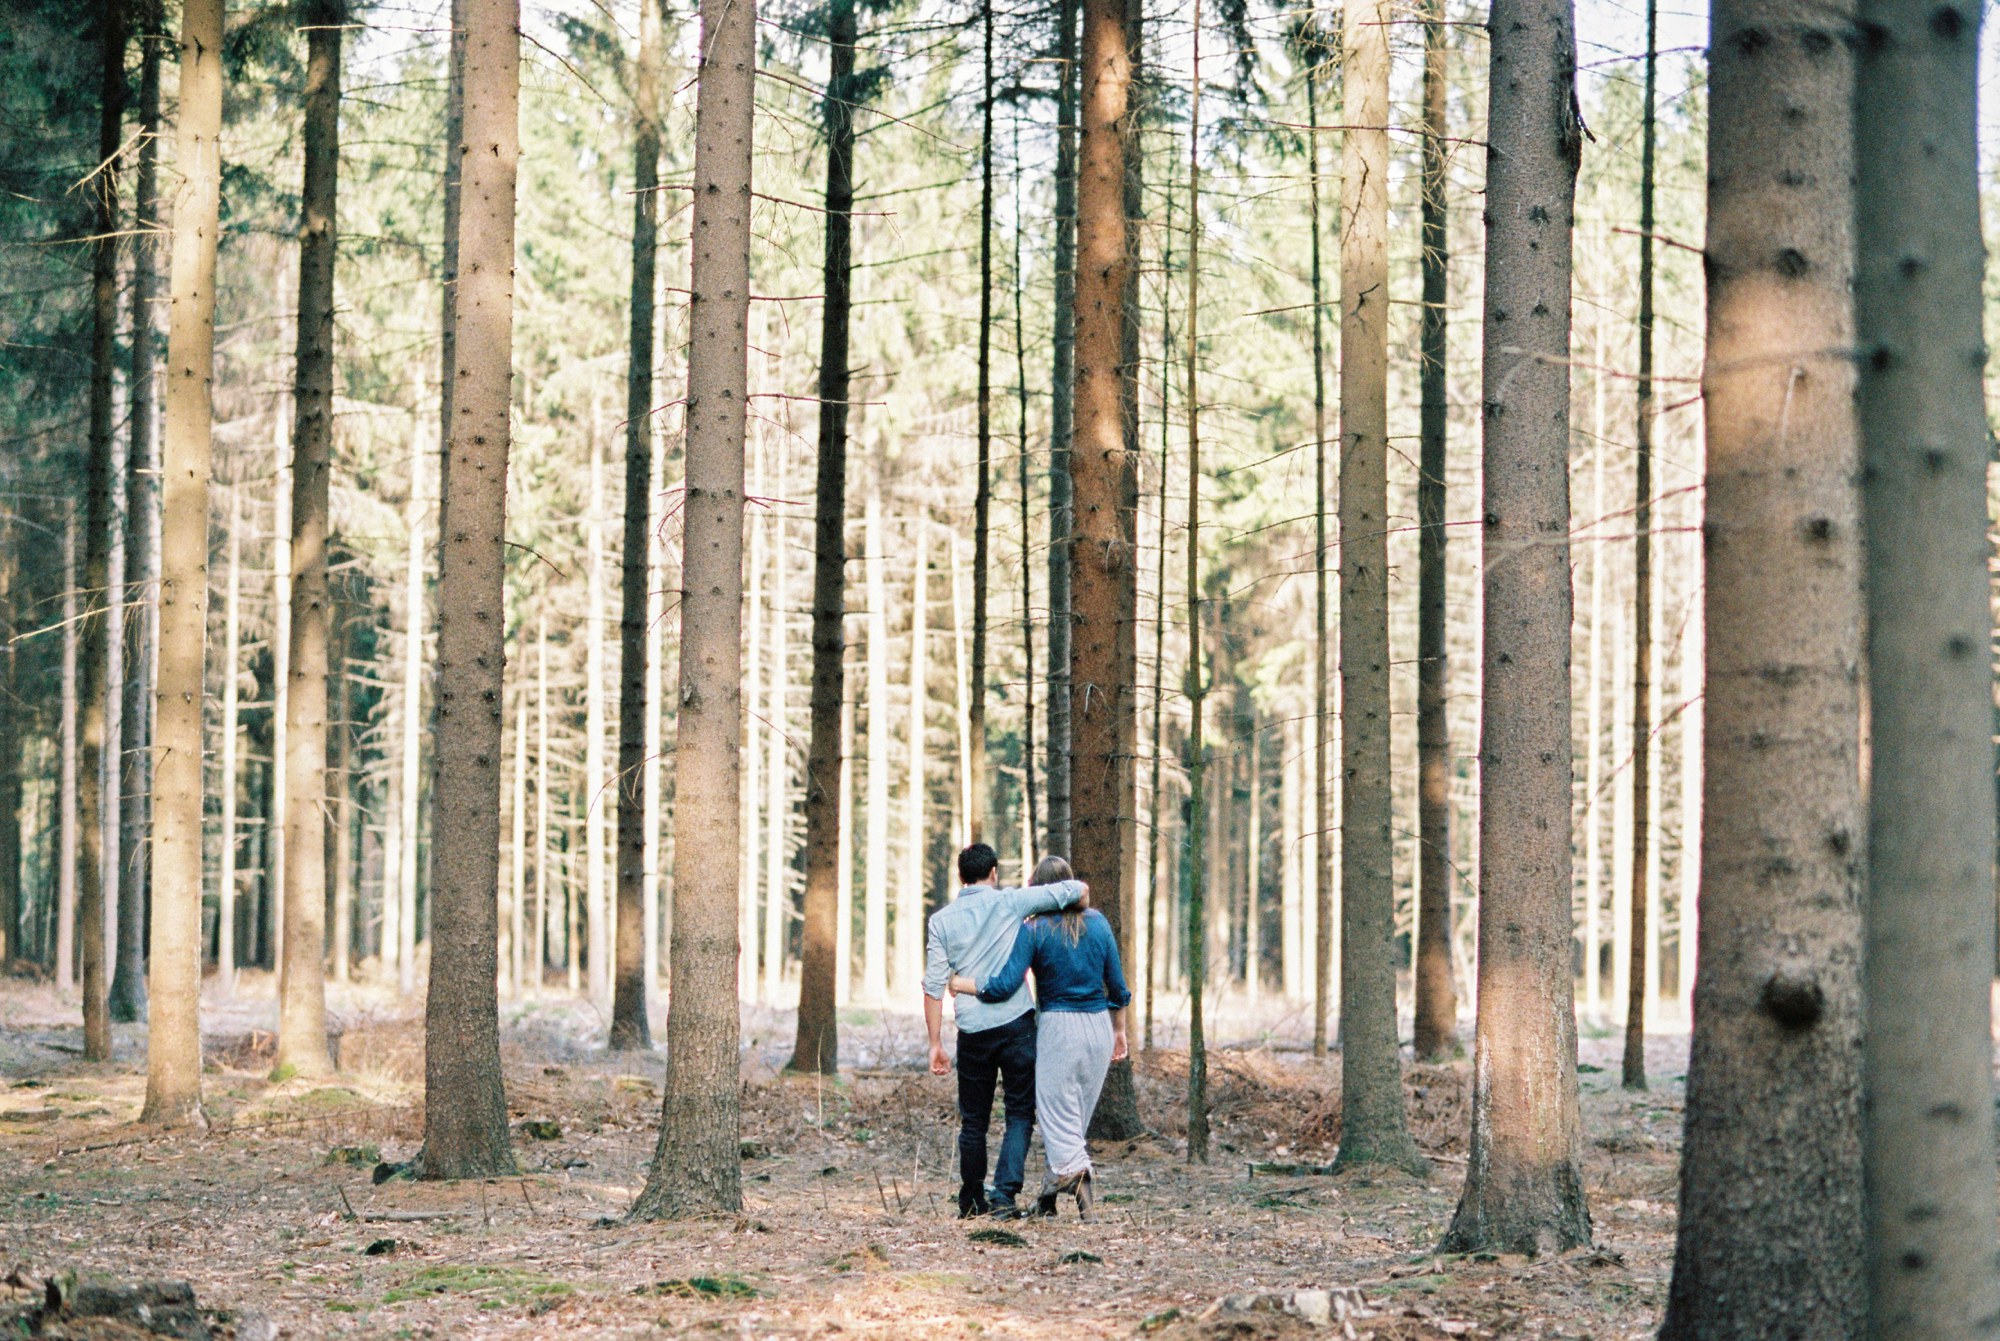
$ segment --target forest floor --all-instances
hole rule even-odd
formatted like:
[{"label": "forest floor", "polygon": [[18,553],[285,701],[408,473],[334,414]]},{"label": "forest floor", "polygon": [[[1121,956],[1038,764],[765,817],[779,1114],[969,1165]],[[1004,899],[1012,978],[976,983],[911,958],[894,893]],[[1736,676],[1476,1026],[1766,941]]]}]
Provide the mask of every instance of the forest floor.
[{"label": "forest floor", "polygon": [[[113,1062],[84,1064],[74,1006],[40,983],[0,981],[0,1264],[0,1305],[30,1298],[26,1285],[63,1271],[190,1280],[202,1305],[261,1314],[285,1337],[763,1336],[1292,1338],[1650,1337],[1664,1299],[1672,1245],[1685,1038],[1656,1037],[1648,1048],[1655,1088],[1632,1094],[1618,1086],[1617,1039],[1587,1033],[1581,1045],[1585,1164],[1596,1246],[1554,1258],[1432,1256],[1452,1212],[1466,1165],[1468,1066],[1409,1067],[1409,1110],[1432,1176],[1250,1173],[1250,1162],[1326,1163],[1339,1136],[1338,1060],[1317,1064],[1300,1044],[1300,1021],[1226,1003],[1211,1034],[1244,1043],[1211,1051],[1215,1145],[1206,1166],[1184,1158],[1185,1053],[1163,1048],[1139,1060],[1142,1108],[1155,1133],[1099,1152],[1100,1223],[1062,1217],[1005,1226],[1018,1242],[984,1242],[955,1218],[954,1083],[924,1070],[922,1023],[915,1014],[843,1011],[843,1047],[858,1068],[834,1083],[779,1074],[791,1037],[789,1015],[749,1008],[744,1016],[744,1211],[709,1223],[625,1224],[658,1128],[659,1055],[607,1055],[597,1014],[565,998],[505,1008],[503,1045],[521,1176],[472,1184],[374,1183],[374,1164],[411,1158],[421,1132],[421,1021],[379,989],[335,989],[341,1074],[328,1082],[271,1079],[273,1004],[269,980],[246,974],[236,999],[204,1008],[208,1132],[164,1134],[135,1126],[144,1088],[144,1027],[119,1027]],[[1296,1289],[1346,1290],[1335,1310],[1358,1314],[1324,1329],[1269,1308]],[[1260,1311],[1216,1310],[1218,1300],[1265,1294]],[[1040,1182],[1038,1141],[1028,1187]]]}]

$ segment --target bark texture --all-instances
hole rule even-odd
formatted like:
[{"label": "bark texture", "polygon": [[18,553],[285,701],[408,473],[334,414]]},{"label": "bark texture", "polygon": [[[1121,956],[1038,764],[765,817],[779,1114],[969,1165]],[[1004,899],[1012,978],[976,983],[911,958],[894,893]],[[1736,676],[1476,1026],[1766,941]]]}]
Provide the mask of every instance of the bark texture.
[{"label": "bark texture", "polygon": [[668,1047],[661,1130],[649,1176],[630,1214],[635,1219],[681,1218],[741,1206],[736,914],[739,880],[742,571],[753,108],[756,15],[753,0],[702,0],[696,136],[686,452],[686,483],[675,860]]},{"label": "bark texture", "polygon": [[2000,1304],[1995,1257],[1994,1135],[1989,992],[1994,961],[1994,771],[1985,481],[1992,450],[1982,406],[1981,247],[1975,127],[1979,9],[1962,1],[1861,0],[1856,84],[1856,299],[1865,530],[1871,766],[1864,995],[1868,1005],[1863,1091],[1869,1335],[1882,1341],[1990,1336]]},{"label": "bark texture", "polygon": [[1712,9],[1707,246],[1706,702],[1708,711],[1700,911],[1703,950],[1695,986],[1676,1255],[1662,1337],[1667,1341],[1861,1337],[1864,1318],[1860,1147],[1862,812],[1860,749],[1861,555],[1852,306],[1852,66],[1841,50],[1853,7],[1723,0]]},{"label": "bark texture", "polygon": [[84,1057],[92,1062],[110,1059],[112,1044],[108,998],[111,961],[106,935],[106,884],[116,887],[116,871],[106,872],[103,837],[108,811],[104,795],[104,759],[119,757],[117,734],[109,709],[109,646],[119,622],[108,608],[113,534],[118,522],[114,492],[115,452],[114,395],[118,308],[117,252],[119,152],[122,140],[127,34],[124,0],[109,0],[100,7],[98,35],[101,59],[99,168],[86,186],[92,201],[92,333],[88,444],[84,483],[84,545],[79,608],[81,647],[78,800],[78,914],[82,948]]},{"label": "bark texture", "polygon": [[852,97],[857,23],[854,0],[835,0],[828,15],[831,69],[822,114],[828,148],[825,199],[824,302],[820,360],[808,753],[806,768],[806,822],[800,1000],[792,1069],[832,1074],[838,1066],[837,997],[841,973],[839,907],[843,790],[840,786],[844,665],[846,465],[854,131]]},{"label": "bark texture", "polygon": [[1058,93],[1053,296],[1051,441],[1048,480],[1049,495],[1047,756],[1045,766],[1048,852],[1067,853],[1071,846],[1071,719],[1070,665],[1072,634],[1071,532],[1074,522],[1073,482],[1071,476],[1075,417],[1078,100],[1077,35],[1079,0],[1057,0]]},{"label": "bark texture", "polygon": [[517,0],[465,0],[462,141],[449,147],[461,167],[451,433],[442,485],[432,795],[430,962],[426,1017],[425,1126],[420,1169],[428,1180],[506,1175],[514,1170],[498,1048],[497,953],[504,661],[504,546],[512,371],[512,315],[516,168],[518,159],[519,13]]},{"label": "bark texture", "polygon": [[1396,1010],[1397,957],[1394,932],[1387,489],[1388,441],[1388,227],[1389,7],[1386,0],[1350,0],[1344,11],[1344,139],[1340,393],[1341,467],[1339,480],[1342,804],[1341,928],[1342,1135],[1336,1163],[1343,1168],[1377,1162],[1420,1171],[1425,1166],[1410,1137],[1403,1101]]},{"label": "bark texture", "polygon": [[343,0],[311,0],[303,14],[308,26],[291,516],[291,606],[286,748],[283,940],[277,1064],[310,1076],[332,1070],[326,1035],[325,948],[329,650],[331,607],[327,562],[333,419],[335,284]]},{"label": "bark texture", "polygon": [[[1135,711],[1137,551],[1129,495],[1134,470],[1127,423],[1126,331],[1133,236],[1126,208],[1133,34],[1126,0],[1084,0],[1077,238],[1075,440],[1071,463],[1074,497],[1071,567],[1074,618],[1071,649],[1072,863],[1100,894],[1096,906],[1110,922],[1128,961],[1132,944],[1126,914],[1131,881],[1128,858]],[[1142,1131],[1127,1061],[1108,1078],[1091,1131],[1101,1139],[1125,1139]]]},{"label": "bark texture", "polygon": [[[983,840],[986,812],[991,802],[986,774],[987,738],[986,721],[990,539],[991,374],[994,105],[995,101],[993,0],[981,0],[983,40],[980,237],[979,258],[980,293],[977,344],[976,403],[976,448],[969,723],[969,750],[965,764],[971,798],[967,824],[972,842]],[[872,866],[868,873],[871,885],[877,878]]]},{"label": "bark texture", "polygon": [[1455,990],[1452,967],[1451,760],[1447,706],[1446,529],[1448,252],[1448,170],[1444,138],[1447,126],[1447,30],[1443,0],[1426,0],[1423,6],[1424,44],[1421,188],[1420,451],[1417,497],[1419,529],[1418,659],[1418,889],[1414,1051],[1419,1060],[1442,1060],[1457,1051]]},{"label": "bark texture", "polygon": [[121,715],[121,855],[115,963],[110,990],[110,1016],[121,1023],[141,1020],[146,1015],[145,928],[151,878],[152,678],[157,634],[159,419],[159,346],[155,310],[160,296],[158,150],[161,109],[160,68],[164,43],[158,4],[141,2],[132,9],[140,50],[137,164],[133,211],[131,367],[128,385],[129,433],[125,475],[126,507],[124,540],[128,613],[124,631],[126,664]]},{"label": "bark texture", "polygon": [[162,462],[163,508],[155,747],[154,896],[150,931],[148,1069],[142,1120],[168,1125],[201,1121],[199,1005],[201,968],[203,671],[208,601],[208,535],[216,256],[221,168],[223,0],[184,0],[182,18],[176,163],[183,183],[174,207]]},{"label": "bark texture", "polygon": [[1445,1242],[1451,1250],[1558,1251],[1587,1242],[1591,1234],[1580,1169],[1570,911],[1572,786],[1568,457],[1571,236],[1581,129],[1574,98],[1575,36],[1570,0],[1498,0],[1492,12],[1483,361],[1483,604],[1479,951],[1472,1135],[1465,1189]]},{"label": "bark texture", "polygon": [[619,733],[617,769],[615,974],[609,1044],[613,1050],[651,1048],[646,991],[646,887],[649,806],[647,757],[650,565],[649,535],[653,486],[653,376],[659,204],[658,175],[661,150],[660,89],[664,53],[663,24],[659,0],[640,0],[638,59],[634,79],[634,198],[622,555]]},{"label": "bark texture", "polygon": [[1189,135],[1188,228],[1188,276],[1185,403],[1187,439],[1185,591],[1187,652],[1186,687],[1189,703],[1186,771],[1188,784],[1186,834],[1183,857],[1185,926],[1183,931],[1188,979],[1188,1044],[1187,1137],[1189,1162],[1208,1162],[1210,1127],[1208,1108],[1204,1002],[1207,972],[1206,892],[1207,821],[1205,711],[1207,684],[1204,661],[1200,543],[1201,510],[1199,351],[1201,53],[1201,0],[1195,0],[1192,13],[1192,70]]}]

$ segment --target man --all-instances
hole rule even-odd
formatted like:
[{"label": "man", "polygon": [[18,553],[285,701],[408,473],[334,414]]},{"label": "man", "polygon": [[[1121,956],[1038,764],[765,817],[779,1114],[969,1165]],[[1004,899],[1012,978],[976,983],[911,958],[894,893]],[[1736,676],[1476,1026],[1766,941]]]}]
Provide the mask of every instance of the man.
[{"label": "man", "polygon": [[[956,997],[961,1183],[958,1201],[960,1219],[988,1213],[1003,1219],[1019,1215],[1016,1199],[1022,1188],[1035,1108],[1036,1023],[1026,982],[1003,1002],[989,1004],[967,994]],[[924,1000],[932,1073],[945,1076],[953,1066],[942,1045],[943,1000],[953,975],[962,974],[982,981],[1006,964],[1025,916],[1068,908],[1087,893],[1087,886],[1077,879],[1030,889],[999,889],[997,853],[984,843],[973,843],[957,856],[961,887],[954,901],[929,918]],[[987,1164],[987,1136],[997,1079],[1004,1082],[1005,1127],[990,1198],[984,1187]]]}]

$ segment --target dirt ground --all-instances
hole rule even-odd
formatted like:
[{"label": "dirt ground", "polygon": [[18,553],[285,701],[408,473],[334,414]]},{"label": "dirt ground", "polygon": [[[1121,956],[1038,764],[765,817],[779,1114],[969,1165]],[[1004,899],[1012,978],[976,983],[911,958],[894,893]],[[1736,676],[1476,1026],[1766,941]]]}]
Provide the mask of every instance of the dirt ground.
[{"label": "dirt ground", "polygon": [[[1186,1162],[1182,1110],[1186,1056],[1164,1046],[1139,1061],[1148,1138],[1098,1151],[1100,1223],[1083,1226],[1073,1215],[1006,1226],[1017,1241],[983,1242],[955,1219],[954,1083],[926,1073],[918,1016],[855,1010],[843,1016],[843,1047],[858,1068],[835,1083],[779,1075],[791,1036],[788,1016],[751,1009],[745,1013],[743,1213],[706,1223],[626,1225],[621,1219],[642,1182],[658,1122],[660,1057],[606,1055],[596,1012],[562,999],[503,1011],[505,1061],[522,1176],[456,1186],[373,1180],[377,1163],[409,1159],[421,1132],[421,1025],[400,1004],[368,988],[335,989],[341,1075],[327,1083],[271,1079],[271,984],[247,975],[235,1000],[204,1010],[208,1132],[161,1135],[133,1125],[143,1096],[144,1027],[120,1027],[113,1063],[83,1064],[74,1005],[34,982],[0,982],[0,1271],[0,1305],[61,1271],[189,1280],[203,1306],[260,1313],[285,1337],[771,1336],[1292,1338],[1650,1337],[1664,1299],[1672,1242],[1685,1038],[1659,1037],[1648,1047],[1655,1088],[1635,1095],[1618,1087],[1616,1039],[1585,1033],[1582,1096],[1594,1248],[1550,1260],[1433,1256],[1462,1181],[1467,1133],[1466,1064],[1409,1069],[1410,1111],[1431,1177],[1250,1173],[1253,1160],[1312,1166],[1330,1160],[1338,1134],[1338,1062],[1316,1063],[1297,1042],[1299,1019],[1227,1004],[1215,1035],[1245,1042],[1211,1054],[1215,1140],[1210,1164]],[[1334,1290],[1331,1325],[1316,1325],[1280,1310],[1294,1290]]]}]

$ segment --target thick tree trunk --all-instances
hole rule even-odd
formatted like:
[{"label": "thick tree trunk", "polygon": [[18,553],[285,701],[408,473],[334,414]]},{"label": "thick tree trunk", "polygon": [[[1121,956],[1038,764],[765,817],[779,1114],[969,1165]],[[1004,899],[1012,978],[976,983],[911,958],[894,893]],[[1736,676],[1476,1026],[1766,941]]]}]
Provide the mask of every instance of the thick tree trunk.
[{"label": "thick tree trunk", "polygon": [[1327,1056],[1330,995],[1335,969],[1332,862],[1329,836],[1332,832],[1331,789],[1325,766],[1331,752],[1331,646],[1328,512],[1327,429],[1324,346],[1325,304],[1322,270],[1322,235],[1318,117],[1318,57],[1326,43],[1314,28],[1306,74],[1310,157],[1309,190],[1314,408],[1314,545],[1315,615],[1312,748],[1307,795],[1310,801],[1308,883],[1312,895],[1306,917],[1311,927],[1313,1031],[1312,1046],[1315,1057]]},{"label": "thick tree trunk", "polygon": [[1652,559],[1654,292],[1654,180],[1656,145],[1657,0],[1648,0],[1643,92],[1640,177],[1639,267],[1634,536],[1634,719],[1631,776],[1633,815],[1630,907],[1632,924],[1622,1079],[1627,1089],[1646,1089],[1644,1045],[1648,996],[1652,988],[1655,910],[1650,907],[1657,853],[1652,850],[1655,795],[1652,771],[1653,665],[1653,570]]},{"label": "thick tree trunk", "polygon": [[84,1053],[86,1060],[108,1060],[112,1045],[108,999],[111,961],[106,940],[106,884],[116,876],[104,869],[104,759],[118,757],[118,743],[108,716],[109,649],[116,621],[107,607],[113,533],[118,524],[113,478],[116,468],[114,405],[118,294],[117,253],[119,153],[122,142],[125,83],[126,15],[123,0],[102,5],[99,17],[100,95],[99,171],[87,183],[92,202],[93,324],[80,607],[81,660],[78,799],[79,846],[78,883],[82,954]]},{"label": "thick tree trunk", "polygon": [[1571,0],[1498,0],[1491,21],[1484,368],[1483,601],[1479,950],[1472,1137],[1466,1182],[1446,1243],[1451,1250],[1548,1251],[1588,1242],[1591,1228],[1581,1178],[1571,958],[1571,821],[1572,787],[1568,459],[1571,233],[1581,127],[1574,100],[1575,43]]},{"label": "thick tree trunk", "polygon": [[609,1043],[614,1050],[651,1048],[646,992],[646,883],[649,845],[658,841],[649,830],[651,772],[647,748],[652,627],[649,622],[654,436],[652,406],[659,205],[658,175],[661,150],[661,80],[665,47],[660,0],[640,0],[638,61],[634,74],[634,207],[626,412],[624,521],[621,552],[622,574],[616,860],[616,969]]},{"label": "thick tree trunk", "polygon": [[441,531],[435,695],[430,961],[426,1022],[424,1178],[453,1179],[509,1174],[514,1170],[500,1066],[497,1011],[497,923],[504,632],[504,546],[512,368],[512,313],[519,72],[518,0],[465,0],[463,140],[449,147],[462,168],[451,433],[447,484],[441,476],[440,508],[451,520]]},{"label": "thick tree trunk", "polygon": [[121,717],[121,854],[115,963],[110,992],[112,1019],[127,1022],[145,1018],[145,926],[150,884],[151,748],[152,672],[157,631],[158,529],[158,337],[154,310],[160,295],[156,231],[159,225],[158,146],[161,111],[160,70],[163,41],[157,3],[135,9],[140,45],[139,132],[134,214],[131,362],[128,390],[130,427],[126,463],[125,561],[128,610],[125,626],[125,673]]},{"label": "thick tree trunk", "polygon": [[1421,1060],[1443,1059],[1456,1051],[1456,1001],[1452,970],[1450,751],[1446,627],[1446,495],[1448,262],[1446,126],[1448,46],[1443,0],[1426,0],[1424,7],[1423,133],[1421,174],[1422,222],[1422,314],[1420,322],[1420,391],[1418,667],[1418,890],[1414,1053]]},{"label": "thick tree trunk", "polygon": [[1882,1341],[1940,1341],[1990,1334],[2000,1298],[1995,1262],[1994,1138],[1989,989],[1993,972],[1994,755],[1985,481],[1992,450],[1982,405],[1981,250],[1976,121],[1980,10],[1972,5],[1861,0],[1856,88],[1856,299],[1865,530],[1871,768],[1864,997],[1867,1003],[1863,1093],[1869,1335]]},{"label": "thick tree trunk", "polygon": [[[1209,1162],[1209,1127],[1204,999],[1208,969],[1205,925],[1207,834],[1205,711],[1207,680],[1204,658],[1200,540],[1201,513],[1199,355],[1201,53],[1201,0],[1195,0],[1192,10],[1192,76],[1190,81],[1188,271],[1185,410],[1187,435],[1187,489],[1185,577],[1187,657],[1185,686],[1189,702],[1187,750],[1188,803],[1183,863],[1185,878],[1184,938],[1188,984],[1188,1029],[1187,1154],[1190,1162]],[[1090,50],[1088,18],[1100,6],[1119,4],[1122,0],[1086,0],[1086,46]],[[1091,167],[1090,144],[1086,139],[1086,163]],[[1096,254],[1086,247],[1085,257],[1094,262]]]},{"label": "thick tree trunk", "polygon": [[309,1075],[329,1072],[324,974],[326,881],[328,686],[331,601],[327,574],[328,510],[333,428],[335,275],[341,44],[345,13],[343,0],[314,0],[304,12],[309,28],[305,95],[304,156],[291,519],[291,615],[285,753],[284,909],[278,1065]]},{"label": "thick tree trunk", "polygon": [[460,149],[464,142],[466,23],[466,0],[449,0],[447,7],[448,24],[446,86],[443,129],[442,196],[443,221],[440,270],[439,419],[437,424],[439,457],[440,542],[442,546],[442,511],[450,463],[456,388],[457,302],[463,186],[463,164]]},{"label": "thick tree trunk", "polygon": [[895,913],[895,962],[897,966],[897,997],[907,1005],[920,994],[925,952],[925,899],[927,771],[926,737],[929,703],[929,521],[920,513],[912,525],[914,546],[911,649],[909,680],[910,705],[907,726],[908,773],[905,795],[905,857]]},{"label": "thick tree trunk", "polygon": [[1689,1071],[1677,1249],[1662,1339],[1749,1340],[1772,1335],[1771,1285],[1782,1281],[1785,1332],[1803,1337],[1861,1337],[1864,1321],[1860,1130],[1862,814],[1859,662],[1863,653],[1858,445],[1853,405],[1851,64],[1825,58],[1852,24],[1852,8],[1724,2],[1714,7],[1709,142],[1705,403],[1710,467],[1706,485],[1708,702],[1719,728],[1707,753],[1701,914],[1708,951],[1699,967]]},{"label": "thick tree trunk", "polygon": [[1072,556],[1070,538],[1074,523],[1073,457],[1076,379],[1076,314],[1078,49],[1077,28],[1079,0],[1057,0],[1058,101],[1053,298],[1051,443],[1049,468],[1048,651],[1047,758],[1047,850],[1057,854],[1069,852],[1072,840],[1071,644],[1073,639]]},{"label": "thick tree trunk", "polygon": [[[1129,834],[1136,695],[1136,547],[1128,492],[1132,468],[1126,371],[1127,279],[1134,235],[1126,203],[1133,43],[1125,0],[1086,0],[1083,8],[1082,113],[1077,222],[1075,443],[1071,461],[1075,503],[1070,562],[1074,617],[1071,650],[1072,861],[1081,876],[1103,893],[1097,904],[1128,953]],[[1126,1139],[1142,1131],[1128,1062],[1113,1066],[1090,1129],[1101,1139]]]},{"label": "thick tree trunk", "polygon": [[790,1068],[832,1074],[838,1062],[837,1002],[848,968],[836,950],[846,939],[838,899],[844,876],[839,860],[846,789],[839,784],[847,766],[843,759],[846,461],[854,128],[853,103],[856,18],[854,0],[834,0],[827,15],[831,70],[822,112],[828,147],[825,197],[824,300],[820,358],[811,645],[810,722],[806,771],[806,823],[801,976],[797,1034]]},{"label": "thick tree trunk", "polygon": [[[867,777],[861,993],[864,1000],[875,1004],[888,1000],[887,941],[890,793],[890,760],[887,595],[880,489],[882,462],[876,462],[864,504],[864,566],[866,599]],[[975,609],[975,642],[978,646],[978,615]],[[974,729],[975,758],[979,750]]]},{"label": "thick tree trunk", "polygon": [[142,1120],[170,1125],[201,1120],[199,1005],[201,954],[203,677],[208,597],[208,504],[211,449],[215,274],[221,168],[223,0],[184,0],[176,162],[185,183],[174,210],[162,469],[164,483],[155,750],[154,895],[150,933],[148,1075]]},{"label": "thick tree trunk", "polygon": [[630,1214],[637,1220],[697,1216],[740,1207],[738,1009],[731,991],[738,951],[734,914],[741,873],[738,837],[742,547],[755,33],[755,0],[703,0],[697,111],[686,448],[686,484],[675,865],[668,1047],[661,1130],[649,1176]]},{"label": "thick tree trunk", "polygon": [[1340,349],[1340,609],[1342,745],[1341,939],[1342,1133],[1337,1162],[1342,1168],[1379,1162],[1420,1171],[1424,1165],[1409,1134],[1402,1093],[1396,1001],[1387,530],[1388,217],[1389,9],[1386,0],[1351,0],[1344,12],[1344,150]]}]

